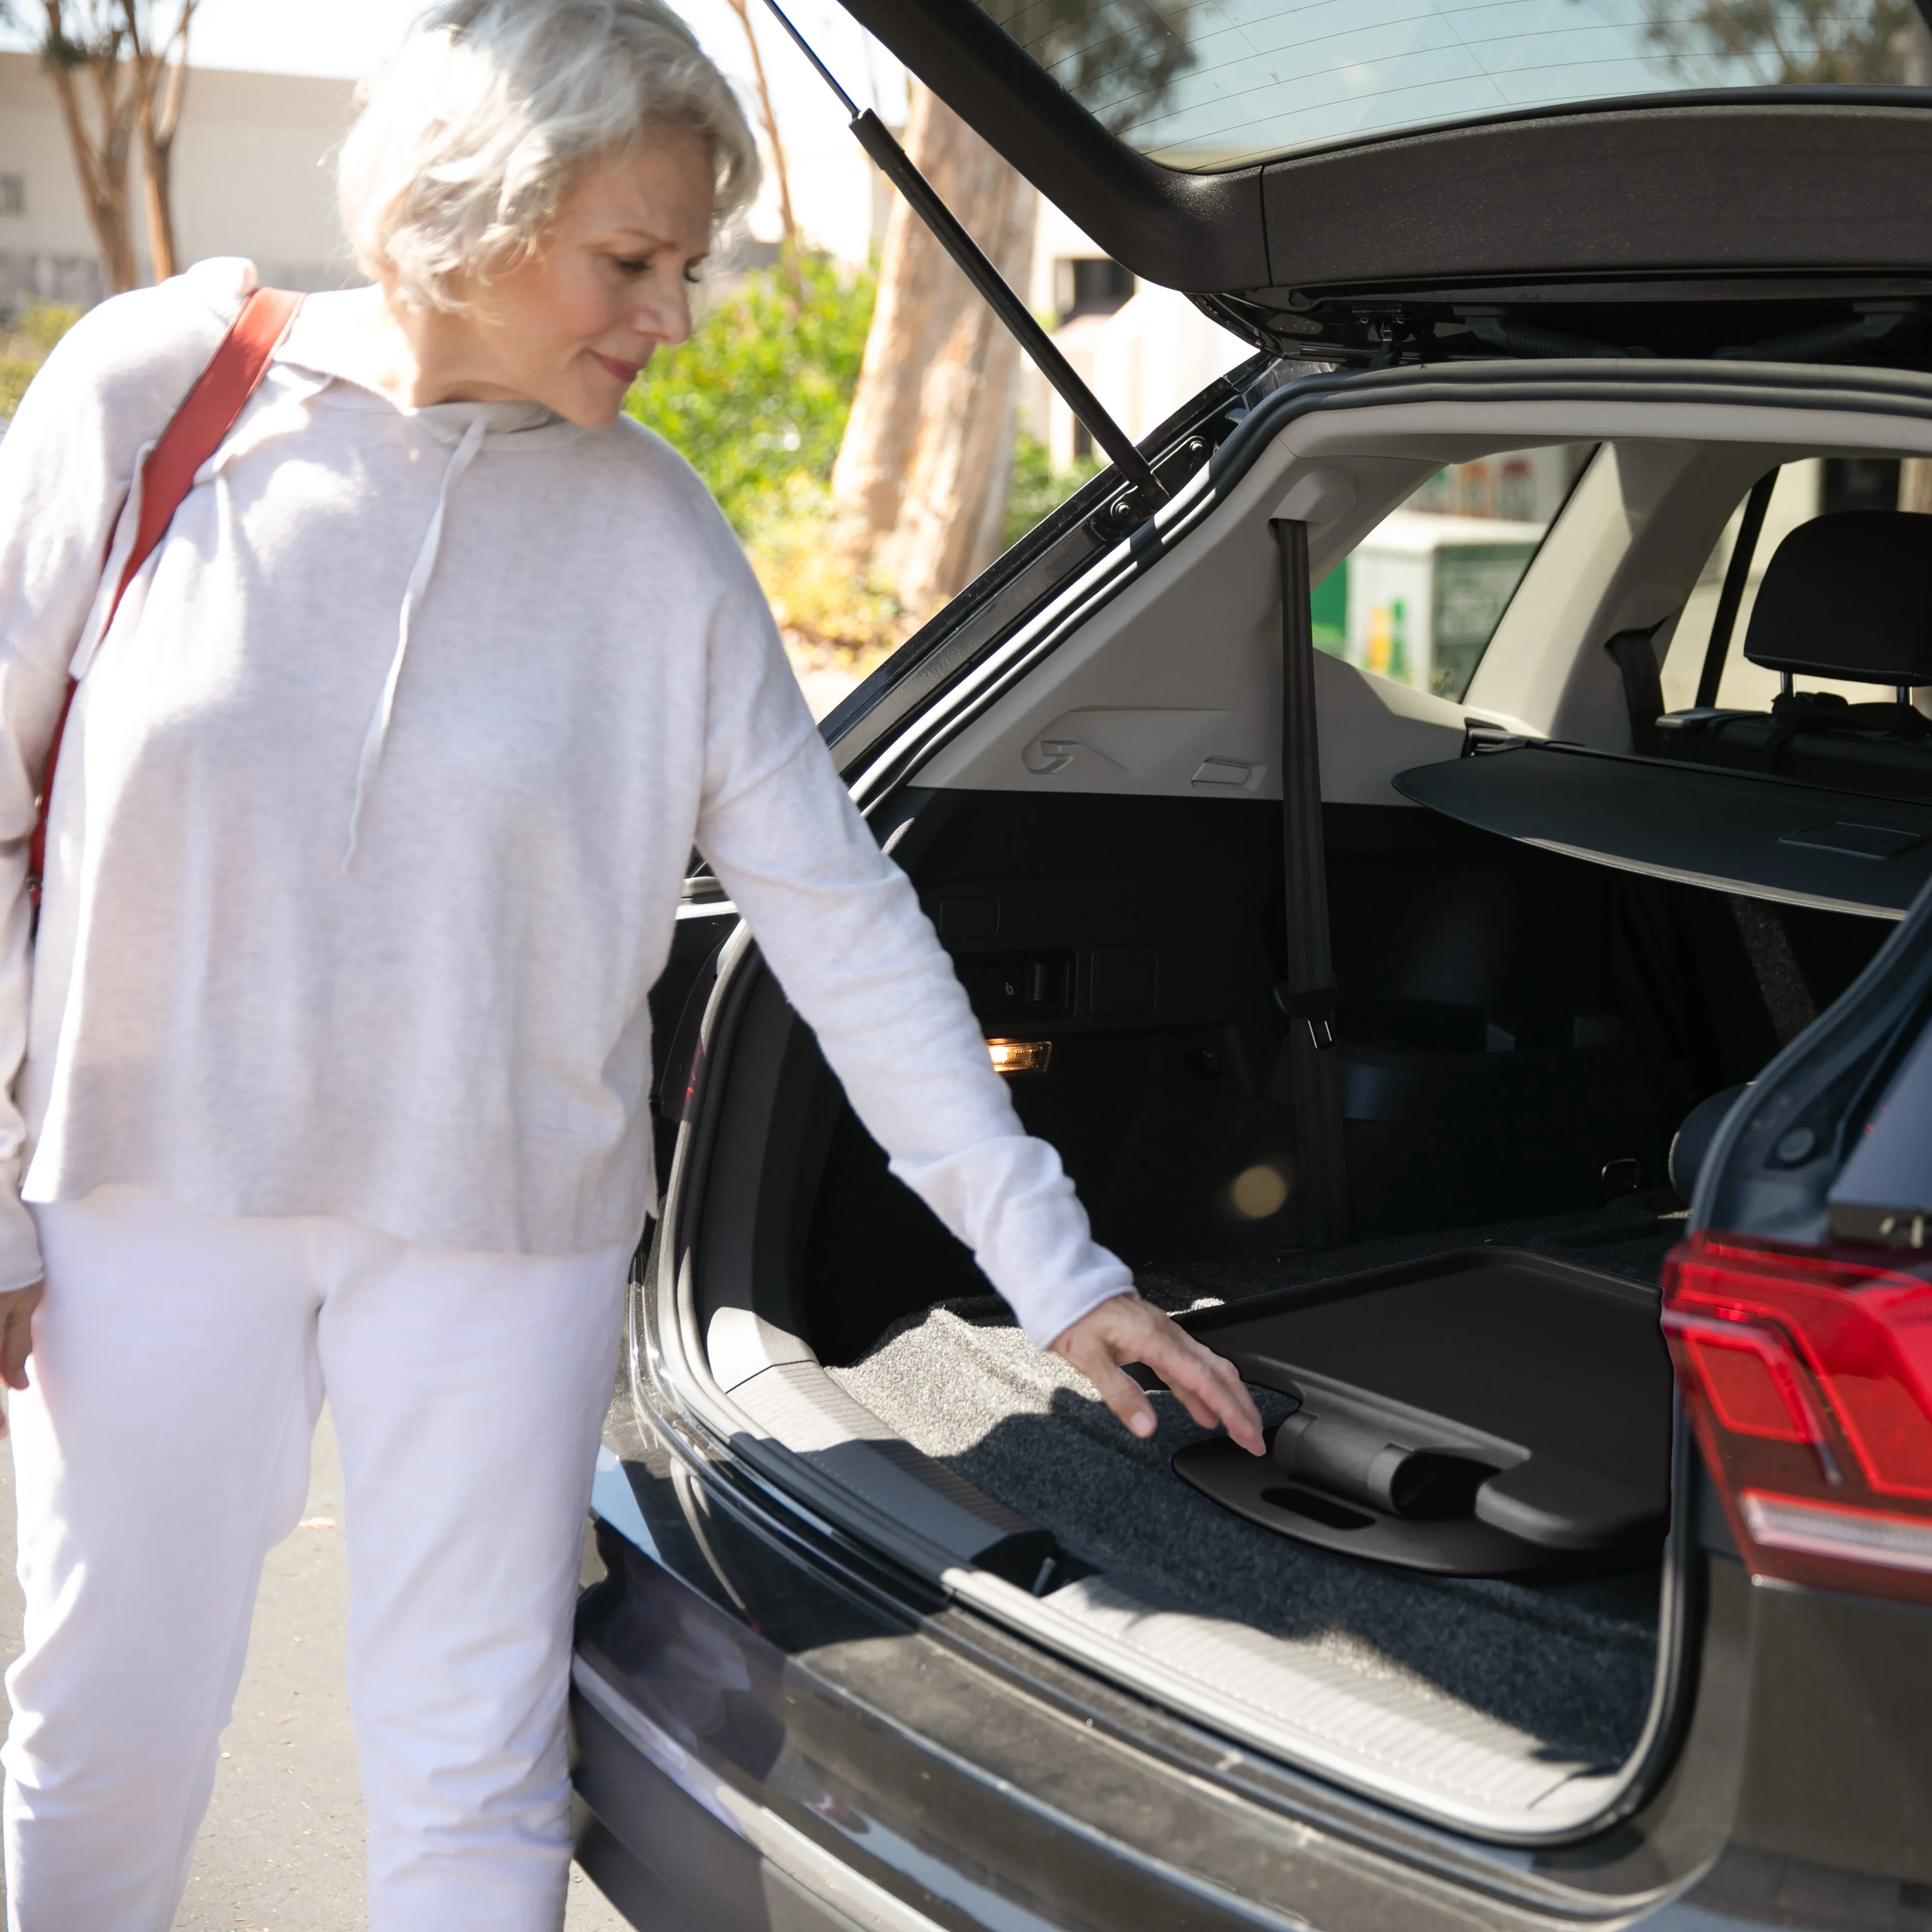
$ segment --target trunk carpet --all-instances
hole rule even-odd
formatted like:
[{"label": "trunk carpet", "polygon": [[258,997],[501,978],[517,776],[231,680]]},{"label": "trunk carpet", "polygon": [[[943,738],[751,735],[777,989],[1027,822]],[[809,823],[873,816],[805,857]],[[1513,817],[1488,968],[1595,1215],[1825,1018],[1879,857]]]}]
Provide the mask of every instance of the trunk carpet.
[{"label": "trunk carpet", "polygon": [[[1174,1476],[1167,1465],[1175,1450],[1203,1434],[1170,1395],[1155,1396],[1160,1428],[1148,1442],[1131,1438],[1066,1364],[1028,1346],[1001,1302],[991,1297],[946,1303],[896,1324],[856,1364],[828,1372],[902,1436],[1000,1502],[1054,1531],[1066,1549],[1106,1571],[1139,1579],[1204,1614],[1233,1618],[1376,1677],[1400,1678],[1527,1732],[1550,1750],[1608,1768],[1628,1756],[1641,1730],[1655,1664],[1658,1568],[1541,1583],[1433,1578],[1359,1562],[1276,1536],[1224,1510]],[[1652,1282],[1683,1222],[1667,1197],[1637,1197],[1587,1215],[1366,1243],[1318,1256],[1153,1267],[1142,1271],[1142,1292],[1172,1312],[1484,1242],[1537,1250],[1609,1272]],[[1257,1390],[1266,1422],[1280,1419],[1280,1400]]]}]

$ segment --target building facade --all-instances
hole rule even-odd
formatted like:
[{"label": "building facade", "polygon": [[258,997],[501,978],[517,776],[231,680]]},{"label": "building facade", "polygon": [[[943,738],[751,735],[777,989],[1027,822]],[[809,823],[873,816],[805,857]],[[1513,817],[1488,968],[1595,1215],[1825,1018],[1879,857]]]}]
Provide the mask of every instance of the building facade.
[{"label": "building facade", "polygon": [[[191,68],[174,154],[174,214],[182,260],[240,254],[255,260],[265,283],[308,291],[358,281],[335,208],[334,158],[355,113],[356,83],[349,80]],[[1048,202],[1041,201],[1027,298],[1034,313],[1054,322],[1060,346],[1130,435],[1139,439],[1207,382],[1252,352],[1176,292],[1133,280]],[[0,52],[0,322],[35,298],[89,306],[106,292],[98,248],[80,191],[68,134],[58,102],[36,56]],[[891,200],[884,179],[844,128],[812,125],[786,144],[793,198],[803,238],[853,268],[880,246]],[[1021,420],[1064,470],[1088,451],[1088,438],[1065,406],[1028,364],[1022,380]],[[769,180],[730,266],[752,266],[776,254],[776,202]],[[130,189],[143,278],[152,275],[137,170]]]},{"label": "building facade", "polygon": [[[335,211],[333,168],[335,152],[353,116],[355,83],[344,80],[191,68],[173,158],[175,224],[182,260],[242,254],[255,260],[266,283],[310,290],[357,280]],[[0,308],[13,314],[34,298],[88,305],[106,292],[98,246],[80,193],[68,133],[57,97],[34,55],[0,52]],[[137,249],[145,278],[151,274],[138,168],[130,188]]]}]

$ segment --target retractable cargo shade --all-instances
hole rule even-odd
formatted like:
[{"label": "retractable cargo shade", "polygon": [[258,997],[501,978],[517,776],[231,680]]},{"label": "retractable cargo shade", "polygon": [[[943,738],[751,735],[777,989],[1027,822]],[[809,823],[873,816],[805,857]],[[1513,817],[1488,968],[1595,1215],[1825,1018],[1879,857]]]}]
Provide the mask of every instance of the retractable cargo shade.
[{"label": "retractable cargo shade", "polygon": [[1787,903],[1890,920],[1901,919],[1932,873],[1932,804],[1831,790],[1779,778],[1668,764],[1562,745],[1516,740],[1477,755],[1404,772],[1394,782],[1405,796],[1465,824],[1548,850],[1652,876]]},{"label": "retractable cargo shade", "polygon": [[1779,361],[1921,362],[1932,311],[1932,243],[1909,188],[1932,163],[1932,89],[1892,85],[1762,86],[1784,70],[1769,46],[1719,60],[1664,44],[1634,6],[1583,9],[1566,0],[1519,0],[1501,8],[1448,0],[1398,10],[1318,10],[1254,0],[1210,8],[1102,0],[842,0],[847,8],[1107,251],[1142,278],[1193,293],[1213,314],[1263,346],[1352,360],[1667,353]]}]

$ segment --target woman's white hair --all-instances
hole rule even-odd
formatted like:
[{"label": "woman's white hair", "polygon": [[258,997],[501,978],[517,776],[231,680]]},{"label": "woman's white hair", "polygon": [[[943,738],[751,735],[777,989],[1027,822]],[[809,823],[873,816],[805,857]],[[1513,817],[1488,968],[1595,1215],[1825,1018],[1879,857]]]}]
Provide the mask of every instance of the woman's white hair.
[{"label": "woman's white hair", "polygon": [[344,221],[359,267],[375,280],[392,280],[406,299],[428,308],[454,308],[458,283],[505,268],[531,251],[586,166],[669,130],[689,131],[706,142],[715,172],[714,227],[729,220],[755,194],[760,170],[755,142],[731,88],[681,20],[658,0],[444,0],[423,16],[395,58],[365,90],[361,114],[344,145],[338,168]]}]

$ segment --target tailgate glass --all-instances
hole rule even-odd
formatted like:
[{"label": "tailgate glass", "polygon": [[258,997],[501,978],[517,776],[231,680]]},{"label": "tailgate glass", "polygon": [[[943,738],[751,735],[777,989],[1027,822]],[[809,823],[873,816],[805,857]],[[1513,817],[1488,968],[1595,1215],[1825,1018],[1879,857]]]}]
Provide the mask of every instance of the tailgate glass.
[{"label": "tailgate glass", "polygon": [[1066,88],[1127,143],[1171,167],[1198,170],[1232,166],[1301,148],[1452,121],[1593,100],[1698,89],[1846,83],[1923,84],[1932,71],[1932,44],[1910,7],[1892,0],[1828,0],[1801,8],[1739,6],[1714,0],[978,0],[982,7]]}]

